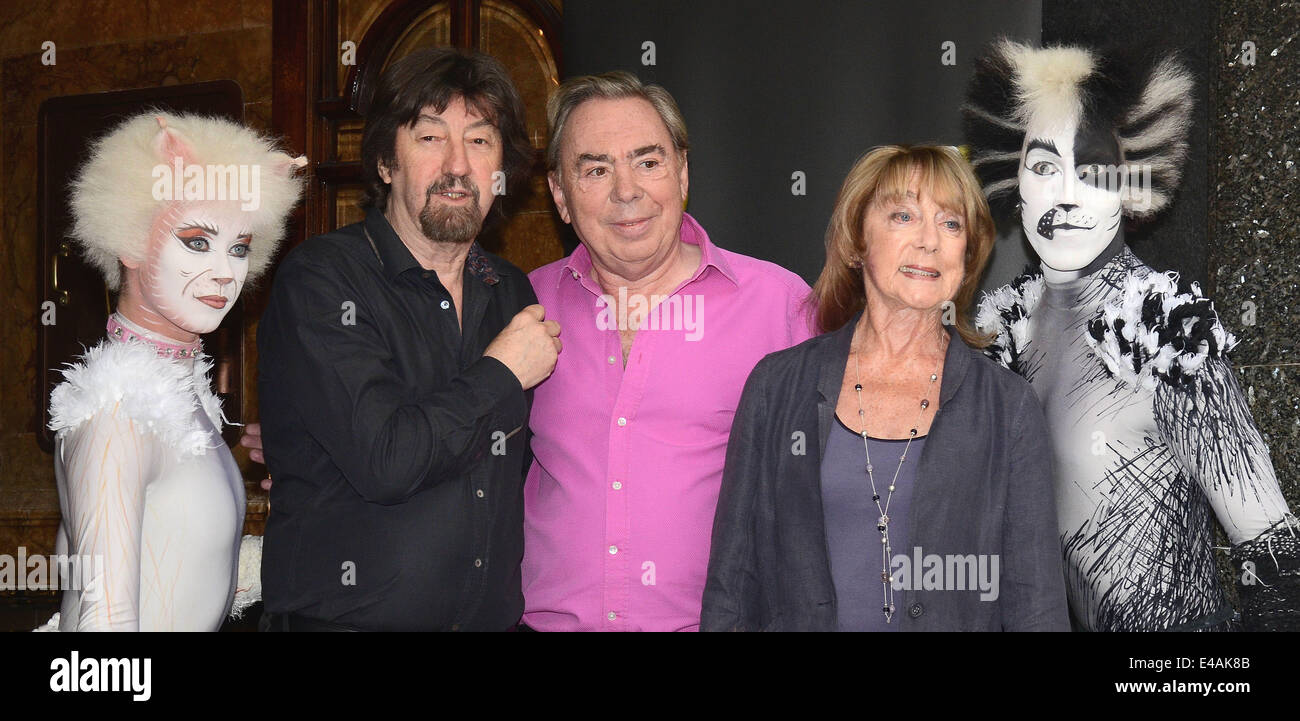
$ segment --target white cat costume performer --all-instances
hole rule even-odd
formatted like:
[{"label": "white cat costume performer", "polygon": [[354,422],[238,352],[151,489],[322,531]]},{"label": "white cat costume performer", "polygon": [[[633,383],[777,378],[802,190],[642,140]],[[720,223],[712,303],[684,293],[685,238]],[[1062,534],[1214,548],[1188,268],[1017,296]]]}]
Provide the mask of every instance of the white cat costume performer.
[{"label": "white cat costume performer", "polygon": [[997,335],[987,354],[1029,380],[1043,403],[1055,450],[1057,507],[1071,610],[1077,627],[1088,630],[1226,630],[1238,626],[1215,565],[1213,523],[1217,519],[1230,539],[1246,628],[1296,628],[1300,623],[1300,534],[1279,488],[1269,454],[1224,354],[1236,343],[1194,283],[1180,290],[1176,274],[1157,272],[1138,259],[1123,242],[1123,217],[1148,218],[1167,206],[1180,177],[1192,101],[1190,76],[1173,58],[1147,63],[1122,63],[1086,49],[1069,47],[1040,49],[1003,41],[979,62],[964,113],[974,167],[996,214],[1018,216],[1041,261],[1041,272],[1024,276],[983,299],[976,325]]},{"label": "white cat costume performer", "polygon": [[130,118],[98,140],[72,189],[73,236],[112,289],[121,290],[117,311],[109,319],[107,337],[64,371],[65,380],[51,393],[51,428],[55,433],[55,466],[62,518],[58,534],[58,553],[95,560],[94,573],[66,587],[59,614],[40,630],[216,631],[228,614],[259,600],[260,537],[241,538],[246,503],[241,475],[219,432],[225,420],[207,375],[211,367],[197,336],[216,329],[246,283],[266,267],[284,233],[284,223],[302,188],[292,173],[305,162],[278,151],[270,140],[229,121],[199,116],[149,113]]}]

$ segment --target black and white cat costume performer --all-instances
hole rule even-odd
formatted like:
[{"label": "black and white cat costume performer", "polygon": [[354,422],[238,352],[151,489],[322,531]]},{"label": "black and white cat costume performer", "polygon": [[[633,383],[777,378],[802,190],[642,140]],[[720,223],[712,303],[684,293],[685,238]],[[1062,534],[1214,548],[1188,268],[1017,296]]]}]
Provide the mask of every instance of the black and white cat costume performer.
[{"label": "black and white cat costume performer", "polygon": [[996,215],[1018,215],[1042,269],[984,297],[976,324],[997,335],[987,354],[1028,379],[1043,403],[1055,450],[1057,506],[1071,611],[1077,628],[1092,630],[1225,630],[1238,626],[1215,562],[1213,522],[1217,519],[1230,539],[1245,628],[1295,628],[1300,622],[1300,559],[1297,524],[1282,495],[1266,448],[1225,355],[1236,343],[1196,284],[1181,290],[1175,273],[1159,273],[1139,260],[1124,243],[1123,218],[1145,219],[1169,205],[1180,177],[1192,102],[1192,79],[1174,58],[1142,64],[1124,63],[1078,47],[1035,48],[1003,40],[979,61],[963,113],[974,166]]}]

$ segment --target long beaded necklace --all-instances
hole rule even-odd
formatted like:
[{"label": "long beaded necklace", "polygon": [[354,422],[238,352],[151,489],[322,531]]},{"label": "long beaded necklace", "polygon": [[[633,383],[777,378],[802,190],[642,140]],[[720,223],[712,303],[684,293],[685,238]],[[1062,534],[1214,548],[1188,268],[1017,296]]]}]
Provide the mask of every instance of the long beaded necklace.
[{"label": "long beaded necklace", "polygon": [[929,404],[929,396],[938,378],[938,369],[943,357],[942,352],[934,370],[930,375],[925,397],[921,400],[918,414],[909,432],[909,436],[889,487],[882,507],[880,493],[874,481],[874,470],[871,462],[867,431],[865,425],[865,412],[862,401],[862,387],[858,355],[854,355],[855,371],[855,389],[857,397],[861,432],[867,461],[866,470],[872,491],[872,499],[880,514],[877,523],[877,529],[881,535],[882,571],[881,575],[884,599],[883,611],[887,623],[891,623],[895,608],[890,562],[892,555],[892,548],[889,537],[889,506],[900,473],[912,441],[917,435],[920,421]]}]

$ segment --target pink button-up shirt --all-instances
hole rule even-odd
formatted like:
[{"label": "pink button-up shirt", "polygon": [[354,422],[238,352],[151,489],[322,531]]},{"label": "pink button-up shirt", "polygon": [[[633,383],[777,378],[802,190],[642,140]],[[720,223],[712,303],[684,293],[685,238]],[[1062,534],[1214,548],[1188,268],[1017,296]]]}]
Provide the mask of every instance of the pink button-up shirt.
[{"label": "pink button-up shirt", "polygon": [[560,321],[563,346],[554,374],[536,388],[530,419],[534,460],[525,483],[524,623],[538,630],[698,630],[710,539],[731,423],[747,376],[763,355],[795,345],[811,336],[807,285],[799,276],[774,264],[717,248],[694,219],[684,214],[680,240],[699,246],[703,257],[695,273],[653,312],[637,335],[623,367],[617,314],[592,276],[591,256],[583,245],[570,256],[535,270],[529,277],[548,318]]}]

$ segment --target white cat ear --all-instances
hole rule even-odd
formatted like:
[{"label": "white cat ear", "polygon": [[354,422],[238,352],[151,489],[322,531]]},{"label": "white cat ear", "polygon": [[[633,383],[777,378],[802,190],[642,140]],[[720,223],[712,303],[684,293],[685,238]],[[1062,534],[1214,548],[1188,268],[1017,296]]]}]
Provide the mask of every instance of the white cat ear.
[{"label": "white cat ear", "polygon": [[283,176],[290,177],[298,170],[308,165],[308,158],[304,155],[294,157],[282,152],[277,152],[274,156],[274,161],[271,166],[272,170],[276,173]]},{"label": "white cat ear", "polygon": [[154,138],[153,146],[160,160],[170,165],[176,158],[180,158],[184,164],[192,163],[193,155],[189,146],[174,129],[170,128],[166,117],[162,115],[155,116],[159,129]]}]

